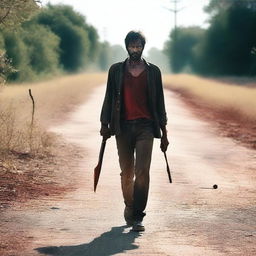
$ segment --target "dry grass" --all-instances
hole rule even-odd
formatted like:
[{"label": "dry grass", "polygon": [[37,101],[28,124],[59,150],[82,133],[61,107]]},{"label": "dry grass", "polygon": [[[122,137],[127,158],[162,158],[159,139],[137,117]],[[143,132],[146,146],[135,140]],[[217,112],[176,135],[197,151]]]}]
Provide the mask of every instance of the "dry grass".
[{"label": "dry grass", "polygon": [[27,120],[30,120],[31,116],[31,101],[28,92],[30,87],[36,103],[36,119],[48,124],[60,119],[59,117],[68,112],[75,106],[85,101],[88,96],[90,91],[96,86],[105,82],[106,82],[106,73],[100,73],[84,74],[65,76],[48,81],[30,84],[20,84],[8,86],[0,93],[0,103],[4,101],[5,105],[12,102],[18,112],[18,115],[22,114],[23,117],[27,116]]},{"label": "dry grass", "polygon": [[223,81],[219,80],[202,78],[191,75],[166,75],[163,80],[166,87],[176,92],[197,117],[205,120],[213,124],[213,126],[217,128],[218,134],[226,137],[230,137],[241,144],[250,148],[256,149],[256,83],[251,81],[241,83],[241,78],[237,83],[234,79]]},{"label": "dry grass", "polygon": [[[67,113],[71,111],[78,105],[85,101],[94,87],[106,82],[106,74],[84,74],[61,77],[44,82],[29,84],[1,86],[0,89],[0,213],[7,207],[11,206],[13,202],[24,202],[29,199],[44,196],[60,195],[74,188],[77,183],[75,176],[70,179],[70,171],[78,160],[80,160],[83,153],[80,149],[71,145],[67,144],[58,137],[49,133],[47,128],[66,117]],[[31,127],[32,107],[32,102],[29,96],[29,89],[31,89],[35,102],[35,119]],[[17,248],[16,244],[9,244],[3,240],[4,252],[11,247]],[[10,233],[7,227],[8,232],[3,231],[1,235]]]},{"label": "dry grass", "polygon": [[210,107],[225,111],[227,111],[231,114],[242,116],[245,120],[252,121],[256,121],[256,88],[243,86],[240,86],[234,83],[233,84],[229,83],[229,84],[217,81],[210,79],[201,78],[196,76],[183,74],[181,75],[166,75],[163,80],[166,86],[171,89],[185,93],[186,93]]},{"label": "dry grass", "polygon": [[[52,125],[56,122],[60,121],[69,112],[76,106],[86,100],[91,90],[96,86],[106,81],[106,74],[102,73],[98,74],[83,74],[61,77],[48,81],[30,84],[21,84],[5,86],[0,92],[0,152],[4,153],[14,151],[29,153],[34,154],[48,149],[52,143],[52,137],[45,131],[45,127]],[[31,88],[35,103],[35,123],[31,128],[32,106],[32,102],[27,92]]]}]

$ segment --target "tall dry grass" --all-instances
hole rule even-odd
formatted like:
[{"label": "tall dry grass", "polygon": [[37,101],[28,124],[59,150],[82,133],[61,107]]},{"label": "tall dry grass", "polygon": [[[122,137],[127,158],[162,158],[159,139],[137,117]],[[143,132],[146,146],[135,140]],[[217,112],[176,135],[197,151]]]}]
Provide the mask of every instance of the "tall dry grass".
[{"label": "tall dry grass", "polygon": [[233,83],[226,83],[211,79],[202,78],[197,76],[184,74],[178,75],[166,75],[163,77],[163,81],[166,87],[174,90],[187,93],[195,99],[212,108],[228,112],[231,115],[238,115],[244,119],[249,121],[256,122],[256,87],[252,87],[251,81],[250,84],[251,87],[243,86]]},{"label": "tall dry grass", "polygon": [[[18,84],[8,85],[1,88],[0,95],[0,153],[6,153],[14,151],[18,152],[34,154],[48,150],[53,141],[51,136],[46,130],[48,126],[60,121],[70,111],[76,106],[85,101],[92,89],[99,84],[106,82],[106,73],[100,73],[98,74],[83,74],[60,77],[52,80],[36,83]],[[31,127],[32,109],[32,103],[28,92],[31,88],[35,103],[35,121]]]}]

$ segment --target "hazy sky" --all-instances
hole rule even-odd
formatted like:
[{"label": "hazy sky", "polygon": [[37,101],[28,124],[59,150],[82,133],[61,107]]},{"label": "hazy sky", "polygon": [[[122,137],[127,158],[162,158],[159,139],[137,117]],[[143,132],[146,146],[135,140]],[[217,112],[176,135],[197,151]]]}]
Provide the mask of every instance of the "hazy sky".
[{"label": "hazy sky", "polygon": [[[49,3],[56,4],[60,3],[64,4],[68,4],[72,6],[86,17],[87,22],[94,26],[98,31],[101,40],[106,40],[113,44],[119,44],[123,45],[125,35],[132,29],[141,30],[145,35],[147,40],[146,51],[152,47],[156,47],[162,49],[165,41],[167,40],[171,30],[174,26],[174,13],[165,8],[173,8],[174,4],[172,0],[42,0],[43,4]],[[208,15],[203,12],[203,8],[210,0],[180,0],[178,4],[178,9],[185,8],[179,12],[177,17],[178,25],[188,26],[197,25],[206,27]]]}]

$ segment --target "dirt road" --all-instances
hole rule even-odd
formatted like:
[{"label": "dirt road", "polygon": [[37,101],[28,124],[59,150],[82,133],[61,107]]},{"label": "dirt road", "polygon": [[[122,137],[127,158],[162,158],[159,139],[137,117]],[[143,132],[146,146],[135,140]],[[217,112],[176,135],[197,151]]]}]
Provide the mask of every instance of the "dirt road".
[{"label": "dirt road", "polygon": [[[90,99],[73,113],[67,121],[60,126],[51,128],[56,132],[61,134],[69,141],[85,148],[86,153],[83,160],[77,163],[70,172],[70,179],[77,178],[77,189],[63,197],[48,198],[30,201],[21,207],[7,210],[3,216],[10,228],[14,228],[31,241],[26,251],[15,254],[25,256],[47,255],[60,256],[81,256],[138,255],[142,256],[159,255],[183,255],[187,256],[204,255],[256,255],[256,164],[256,152],[235,144],[232,140],[218,136],[217,131],[206,123],[193,116],[173,93],[166,91],[166,102],[169,119],[168,129],[171,146],[168,151],[168,156],[171,167],[174,183],[169,185],[163,156],[159,148],[159,141],[155,140],[151,172],[151,183],[149,200],[145,222],[146,231],[142,234],[132,232],[124,225],[123,214],[123,205],[120,186],[119,169],[114,137],[110,139],[107,143],[102,173],[99,183],[97,193],[93,193],[93,170],[97,162],[98,152],[101,139],[98,135],[99,122],[98,118],[105,88],[100,87],[95,90]],[[212,189],[212,184],[218,184],[219,189]]]}]

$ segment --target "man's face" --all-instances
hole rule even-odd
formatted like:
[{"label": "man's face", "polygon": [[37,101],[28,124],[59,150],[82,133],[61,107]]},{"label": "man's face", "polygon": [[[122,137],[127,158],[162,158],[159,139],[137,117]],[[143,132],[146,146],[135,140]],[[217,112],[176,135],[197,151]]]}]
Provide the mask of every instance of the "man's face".
[{"label": "man's face", "polygon": [[137,41],[130,42],[127,48],[128,53],[131,60],[136,61],[140,60],[142,55],[143,50],[143,46],[141,42],[141,40],[135,40]]}]

